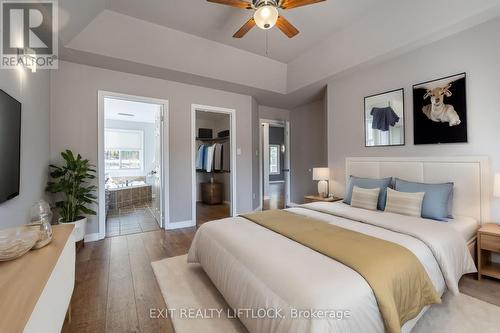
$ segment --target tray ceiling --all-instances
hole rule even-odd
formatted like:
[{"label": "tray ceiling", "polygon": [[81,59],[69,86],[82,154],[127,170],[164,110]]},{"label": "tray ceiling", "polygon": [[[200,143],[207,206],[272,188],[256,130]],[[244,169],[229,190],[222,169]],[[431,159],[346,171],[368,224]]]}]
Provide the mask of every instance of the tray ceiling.
[{"label": "tray ceiling", "polygon": [[[243,39],[236,39],[231,36],[251,17],[253,12],[207,2],[203,0],[184,0],[180,1],[150,0],[146,1],[128,0],[107,0],[107,9],[127,15],[205,38],[271,58],[286,63],[294,59],[307,50],[313,45],[360,17],[376,5],[381,5],[392,0],[328,0],[324,2],[281,12],[300,30],[300,34],[292,39],[287,38],[277,29],[273,28],[267,32],[260,29],[253,29]],[[266,55],[266,33],[268,40],[268,52]]]}]

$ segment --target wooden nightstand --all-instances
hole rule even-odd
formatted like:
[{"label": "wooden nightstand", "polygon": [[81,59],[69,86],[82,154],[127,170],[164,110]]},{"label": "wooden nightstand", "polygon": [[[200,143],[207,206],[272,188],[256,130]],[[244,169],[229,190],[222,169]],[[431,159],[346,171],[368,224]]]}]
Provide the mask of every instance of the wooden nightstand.
[{"label": "wooden nightstand", "polygon": [[320,202],[334,202],[343,200],[343,198],[337,197],[330,197],[324,198],[319,196],[311,195],[310,196],[306,196],[304,197],[304,201],[305,203]]},{"label": "wooden nightstand", "polygon": [[486,224],[481,227],[478,232],[477,238],[478,260],[478,279],[480,280],[483,275],[495,278],[500,279],[500,264],[491,262],[491,253],[500,253],[500,225],[492,224]]}]

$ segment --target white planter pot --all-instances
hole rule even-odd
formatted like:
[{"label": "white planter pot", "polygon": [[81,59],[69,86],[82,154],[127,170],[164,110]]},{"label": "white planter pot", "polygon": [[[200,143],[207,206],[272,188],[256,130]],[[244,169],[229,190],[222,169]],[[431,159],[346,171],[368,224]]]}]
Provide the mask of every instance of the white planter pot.
[{"label": "white planter pot", "polygon": [[59,222],[59,223],[72,224],[75,226],[73,230],[73,235],[75,242],[77,242],[83,240],[85,235],[86,229],[87,218],[83,218],[79,220],[72,222],[64,222],[60,217]]}]

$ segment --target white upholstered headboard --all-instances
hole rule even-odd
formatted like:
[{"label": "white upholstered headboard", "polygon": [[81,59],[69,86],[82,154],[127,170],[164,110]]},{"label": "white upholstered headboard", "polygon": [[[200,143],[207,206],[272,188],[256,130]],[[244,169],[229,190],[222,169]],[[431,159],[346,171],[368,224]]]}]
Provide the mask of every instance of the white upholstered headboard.
[{"label": "white upholstered headboard", "polygon": [[454,182],[453,210],[454,215],[467,216],[472,217],[483,223],[490,221],[491,179],[489,158],[485,157],[478,157],[359,157],[346,159],[346,180],[351,175],[360,177],[375,178],[395,177],[411,181],[431,183]]}]

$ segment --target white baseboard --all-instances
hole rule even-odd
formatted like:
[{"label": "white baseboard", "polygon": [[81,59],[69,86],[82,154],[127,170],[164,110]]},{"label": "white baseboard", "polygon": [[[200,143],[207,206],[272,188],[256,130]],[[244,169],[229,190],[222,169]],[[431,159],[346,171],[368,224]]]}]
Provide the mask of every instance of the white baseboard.
[{"label": "white baseboard", "polygon": [[301,206],[299,204],[292,202],[288,203],[287,206],[291,208],[292,207]]},{"label": "white baseboard", "polygon": [[269,196],[264,196],[264,200],[268,200],[272,197]]},{"label": "white baseboard", "polygon": [[91,234],[86,234],[84,237],[84,243],[97,241],[103,238],[100,237],[100,233],[93,233]]},{"label": "white baseboard", "polygon": [[254,212],[262,211],[262,205],[259,205],[258,207],[254,209]]},{"label": "white baseboard", "polygon": [[171,222],[167,225],[165,229],[168,230],[172,230],[184,228],[192,227],[196,226],[196,223],[191,220],[185,220],[187,221]]}]

